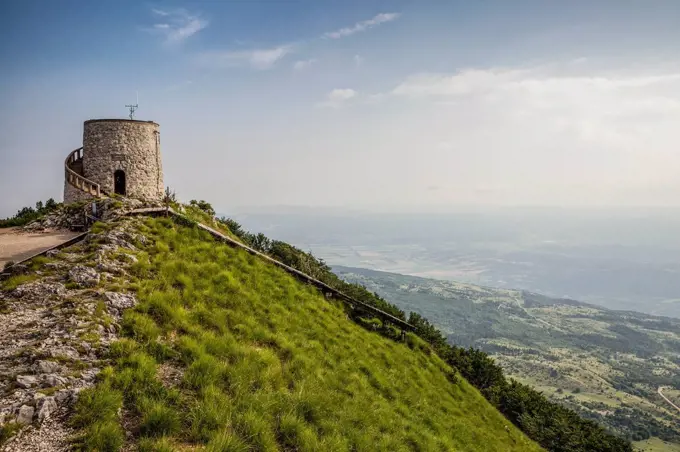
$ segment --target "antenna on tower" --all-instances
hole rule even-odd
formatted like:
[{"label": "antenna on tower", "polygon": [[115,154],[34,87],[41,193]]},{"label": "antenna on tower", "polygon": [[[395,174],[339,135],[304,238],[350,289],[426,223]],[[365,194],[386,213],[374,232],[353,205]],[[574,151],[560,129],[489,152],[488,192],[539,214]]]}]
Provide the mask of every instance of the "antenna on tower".
[{"label": "antenna on tower", "polygon": [[125,105],[125,107],[129,109],[129,117],[132,121],[134,118],[135,111],[138,109],[138,91],[136,91],[136,103],[133,105]]}]

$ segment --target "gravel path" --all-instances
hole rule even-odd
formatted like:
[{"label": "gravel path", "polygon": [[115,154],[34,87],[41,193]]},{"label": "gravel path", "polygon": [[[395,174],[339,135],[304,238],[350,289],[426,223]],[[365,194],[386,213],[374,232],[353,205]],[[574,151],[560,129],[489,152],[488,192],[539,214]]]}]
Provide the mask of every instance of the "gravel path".
[{"label": "gravel path", "polygon": [[680,412],[680,407],[679,407],[676,405],[664,395],[662,391],[663,391],[664,387],[659,387],[658,389],[658,393],[663,399]]},{"label": "gravel path", "polygon": [[7,261],[12,261],[17,262],[58,244],[69,239],[79,234],[65,230],[60,230],[48,232],[24,232],[19,228],[0,228],[0,269],[1,271]]}]

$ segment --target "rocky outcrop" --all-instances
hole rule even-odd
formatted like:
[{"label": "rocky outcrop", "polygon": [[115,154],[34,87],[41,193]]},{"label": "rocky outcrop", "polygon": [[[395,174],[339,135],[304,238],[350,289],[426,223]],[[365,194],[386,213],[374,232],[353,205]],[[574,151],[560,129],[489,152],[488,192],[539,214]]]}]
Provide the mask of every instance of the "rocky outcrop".
[{"label": "rocky outcrop", "polygon": [[[47,231],[61,229],[70,229],[74,226],[84,224],[86,215],[105,221],[117,218],[132,210],[144,207],[162,207],[161,201],[153,202],[143,202],[139,200],[126,198],[122,199],[105,198],[101,199],[61,206],[55,210],[28,224],[23,229],[30,232]],[[92,206],[93,201],[96,206],[94,212]]]},{"label": "rocky outcrop", "polygon": [[116,227],[94,234],[87,240],[51,256],[51,261],[42,265],[38,270],[25,269],[22,273],[37,276],[36,280],[20,285],[12,290],[0,290],[0,407],[0,426],[15,423],[25,427],[4,445],[0,445],[0,451],[38,451],[67,450],[70,432],[66,422],[79,391],[94,384],[96,376],[106,363],[106,354],[109,344],[116,339],[123,310],[136,306],[136,299],[133,294],[106,289],[106,282],[128,274],[128,267],[136,261],[134,254],[135,244],[145,243],[146,238],[134,232],[131,224],[137,219],[126,219],[117,223]]},{"label": "rocky outcrop", "polygon": [[70,281],[75,283],[80,287],[95,287],[99,283],[100,279],[100,274],[92,268],[80,265],[77,265],[69,270],[68,274]]}]

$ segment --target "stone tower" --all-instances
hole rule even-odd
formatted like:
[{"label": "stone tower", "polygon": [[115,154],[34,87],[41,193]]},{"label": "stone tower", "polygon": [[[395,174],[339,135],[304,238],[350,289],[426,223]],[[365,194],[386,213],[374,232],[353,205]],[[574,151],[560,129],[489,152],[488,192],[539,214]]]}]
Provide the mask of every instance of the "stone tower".
[{"label": "stone tower", "polygon": [[65,161],[65,175],[64,202],[68,203],[115,194],[145,200],[159,200],[163,198],[164,192],[163,176],[160,152],[160,139],[159,126],[156,122],[121,119],[95,119],[84,122],[83,147],[71,152]]}]

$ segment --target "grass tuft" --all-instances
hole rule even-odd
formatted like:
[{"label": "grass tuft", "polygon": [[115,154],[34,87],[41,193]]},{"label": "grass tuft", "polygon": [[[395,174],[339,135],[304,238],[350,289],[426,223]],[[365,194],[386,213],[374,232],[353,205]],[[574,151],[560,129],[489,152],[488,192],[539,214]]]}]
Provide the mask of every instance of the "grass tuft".
[{"label": "grass tuft", "polygon": [[87,389],[80,392],[76,406],[75,413],[71,421],[75,427],[81,427],[96,423],[100,421],[108,421],[116,418],[119,409],[121,408],[123,399],[121,392],[113,389],[107,384],[103,384],[94,389]]},{"label": "grass tuft", "polygon": [[0,427],[0,445],[4,444],[8,440],[18,432],[22,427],[21,425],[15,422],[8,422]]},{"label": "grass tuft", "polygon": [[10,291],[15,289],[19,286],[26,283],[34,281],[38,278],[38,275],[32,274],[27,274],[23,275],[19,275],[13,276],[2,282],[2,289],[5,290]]},{"label": "grass tuft", "polygon": [[176,410],[162,402],[156,401],[148,402],[144,408],[144,412],[140,426],[140,431],[142,435],[153,437],[169,436],[177,433],[180,429],[180,416]]},{"label": "grass tuft", "polygon": [[111,452],[118,452],[124,444],[125,436],[122,428],[118,422],[111,420],[108,421],[98,422],[90,426],[82,439],[82,449],[86,451]]}]

